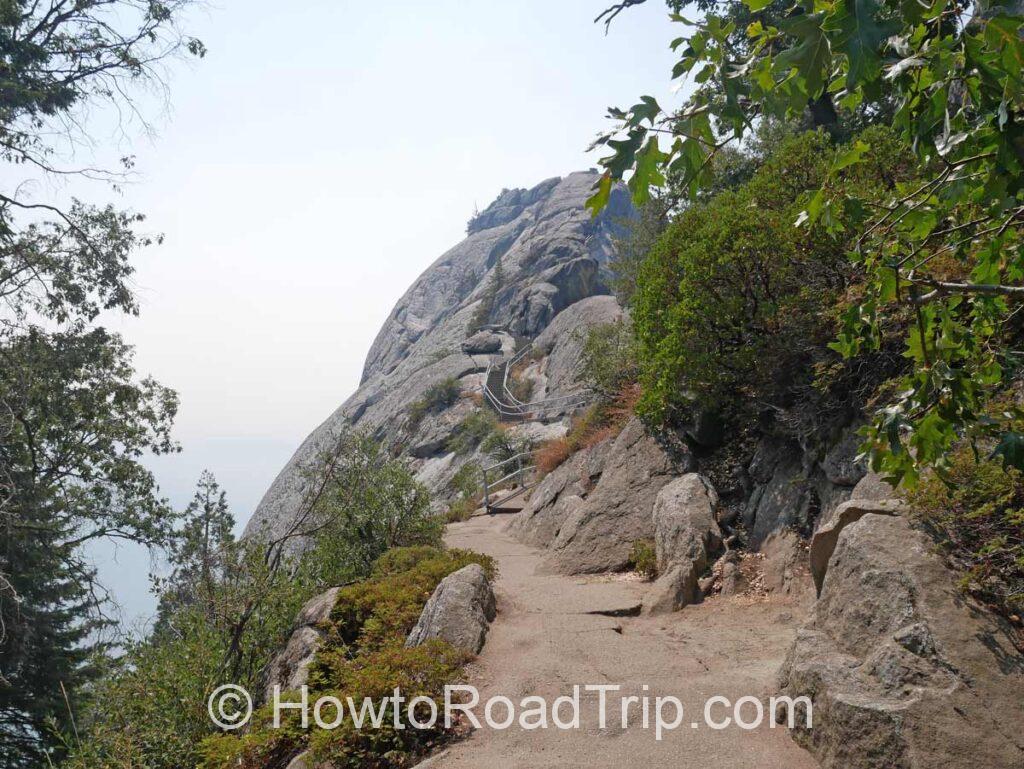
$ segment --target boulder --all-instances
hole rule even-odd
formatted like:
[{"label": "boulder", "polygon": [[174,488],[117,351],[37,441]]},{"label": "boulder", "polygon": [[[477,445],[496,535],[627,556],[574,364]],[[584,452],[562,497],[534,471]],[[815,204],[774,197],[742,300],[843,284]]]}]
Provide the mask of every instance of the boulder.
[{"label": "boulder", "polygon": [[323,636],[319,627],[328,620],[337,598],[340,588],[336,587],[330,589],[306,602],[297,614],[293,627],[293,631],[285,647],[273,659],[267,668],[264,699],[271,700],[275,685],[280,686],[282,691],[298,689],[308,681],[308,669],[323,641]]},{"label": "boulder", "polygon": [[655,499],[662,487],[678,475],[694,470],[695,460],[684,447],[669,449],[658,443],[635,417],[627,423],[619,435],[579,452],[554,471],[534,490],[527,505],[509,525],[509,531],[520,540],[550,551],[544,563],[545,570],[566,574],[594,573],[624,570],[628,565],[633,543],[637,540],[654,538],[654,521],[652,515]]},{"label": "boulder", "polygon": [[308,680],[308,669],[323,641],[323,636],[314,628],[306,626],[294,630],[284,649],[275,656],[269,668],[264,697],[268,702],[272,697],[275,686],[280,686],[281,691],[300,689]]},{"label": "boulder", "polygon": [[786,595],[809,595],[811,582],[808,572],[806,551],[798,534],[791,530],[770,534],[761,545],[760,552],[764,556],[763,567],[765,588],[768,592]]},{"label": "boulder", "polygon": [[868,472],[854,487],[850,495],[850,499],[883,501],[897,498],[894,488],[879,475],[873,472]]},{"label": "boulder", "polygon": [[416,625],[410,633],[406,642],[407,647],[418,646],[430,639],[441,639],[462,650],[475,654],[482,649],[490,623],[494,619],[496,610],[494,593],[489,580],[483,568],[477,564],[470,564],[444,578],[438,585],[427,602]]},{"label": "boulder", "polygon": [[470,355],[499,353],[502,349],[502,337],[497,334],[490,331],[479,331],[461,343],[461,348],[463,352]]},{"label": "boulder", "polygon": [[708,551],[717,550],[721,543],[721,533],[715,519],[715,511],[718,505],[718,498],[714,489],[705,477],[697,473],[688,473],[663,486],[656,497],[652,513],[655,530],[655,543],[658,562],[662,568],[677,564],[685,565],[707,556]]},{"label": "boulder", "polygon": [[307,601],[300,610],[295,621],[295,627],[318,625],[327,621],[334,606],[341,588],[334,587]]},{"label": "boulder", "polygon": [[861,436],[857,434],[856,428],[849,428],[841,438],[826,454],[821,463],[822,470],[829,481],[837,485],[853,487],[864,477],[867,471],[866,459],[860,458],[860,446],[863,440]]},{"label": "boulder", "polygon": [[811,540],[809,556],[811,572],[816,591],[820,595],[830,559],[833,554],[841,531],[847,526],[868,514],[887,515],[900,515],[903,506],[900,501],[893,499],[876,500],[866,499],[852,499],[838,506],[828,521],[817,530]]},{"label": "boulder", "polygon": [[699,580],[708,565],[709,554],[721,547],[721,533],[715,519],[718,497],[708,480],[697,473],[688,473],[664,485],[658,493],[652,511],[655,533],[655,545],[660,574],[649,593],[645,608],[645,612],[656,614],[675,610],[700,601],[702,596]]},{"label": "boulder", "polygon": [[287,765],[286,769],[310,769],[311,766],[310,761],[309,751],[304,751],[304,752],[294,757]]},{"label": "boulder", "polygon": [[962,594],[956,587],[957,577],[935,551],[934,543],[904,517],[868,513],[841,530],[817,603],[789,652],[780,674],[781,692],[790,697],[808,696],[813,703],[813,728],[798,718],[791,735],[817,758],[824,769],[1018,769],[1024,765],[1024,658],[1013,642],[1013,631],[1004,621]]}]

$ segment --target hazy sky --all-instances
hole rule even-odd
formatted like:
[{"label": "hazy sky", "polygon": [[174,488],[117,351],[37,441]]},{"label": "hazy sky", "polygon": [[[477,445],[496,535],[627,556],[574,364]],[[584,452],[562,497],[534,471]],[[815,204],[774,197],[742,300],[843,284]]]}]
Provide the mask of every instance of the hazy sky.
[{"label": "hazy sky", "polygon": [[[591,21],[609,0],[560,0],[389,2],[228,0],[206,8],[190,26],[210,49],[205,60],[173,71],[170,113],[156,116],[157,136],[114,147],[136,153],[141,177],[121,201],[149,215],[148,228],[166,234],[164,243],[135,258],[142,316],[118,325],[137,349],[137,368],[179,391],[181,406],[175,432],[184,452],[153,462],[163,492],[179,505],[186,503],[201,469],[210,468],[224,487],[240,525],[300,441],[355,389],[366,351],[394,303],[422,270],[461,238],[474,206],[485,207],[504,187],[523,187],[597,163],[585,150],[611,104],[627,106],[643,92],[669,102],[670,40],[676,33],[660,0],[621,14],[608,35]],[[121,547],[116,562],[102,565],[129,617],[148,608],[145,556]],[[93,187],[89,198],[105,201],[107,190]]]}]

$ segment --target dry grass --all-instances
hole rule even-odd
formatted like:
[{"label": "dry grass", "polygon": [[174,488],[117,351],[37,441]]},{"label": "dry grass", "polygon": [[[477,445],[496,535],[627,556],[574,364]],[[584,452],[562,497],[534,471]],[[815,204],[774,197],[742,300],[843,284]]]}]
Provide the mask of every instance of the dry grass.
[{"label": "dry grass", "polygon": [[610,403],[596,404],[574,420],[566,436],[545,442],[535,452],[534,459],[537,466],[544,474],[549,473],[566,461],[571,455],[580,450],[592,447],[604,441],[616,438],[634,412],[634,407],[640,396],[640,386],[634,383],[623,388]]},{"label": "dry grass", "polygon": [[567,437],[562,437],[546,441],[534,452],[534,461],[539,470],[544,474],[548,474],[558,467],[573,453]]}]

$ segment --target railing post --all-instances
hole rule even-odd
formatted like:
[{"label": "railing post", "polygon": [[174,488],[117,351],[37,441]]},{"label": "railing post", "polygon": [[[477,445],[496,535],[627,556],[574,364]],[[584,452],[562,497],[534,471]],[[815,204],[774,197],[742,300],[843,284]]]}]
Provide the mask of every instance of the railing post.
[{"label": "railing post", "polygon": [[485,510],[489,511],[489,490],[487,476],[487,470],[483,469],[482,473],[483,477],[483,486],[484,496]]}]

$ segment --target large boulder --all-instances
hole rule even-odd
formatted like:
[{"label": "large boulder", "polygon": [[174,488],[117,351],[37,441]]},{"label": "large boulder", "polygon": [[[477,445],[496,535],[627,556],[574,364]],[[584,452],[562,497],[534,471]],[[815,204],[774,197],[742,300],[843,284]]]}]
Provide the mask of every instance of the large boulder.
[{"label": "large boulder", "polygon": [[671,479],[695,469],[695,461],[685,447],[665,447],[646,431],[641,422],[635,418],[627,422],[621,433],[575,455],[553,472],[534,490],[527,505],[510,524],[509,530],[521,540],[550,550],[544,565],[548,571],[569,574],[595,573],[622,570],[628,566],[633,541],[654,538],[653,507],[658,493]]},{"label": "large boulder", "polygon": [[416,625],[407,638],[406,647],[418,646],[430,639],[441,639],[462,650],[475,654],[482,649],[490,623],[494,620],[496,609],[494,593],[489,580],[483,568],[477,564],[470,564],[444,578],[438,585],[426,604]]},{"label": "large boulder", "polygon": [[286,645],[273,659],[267,669],[264,693],[264,699],[268,701],[272,698],[275,685],[283,691],[298,689],[308,681],[308,669],[323,641],[323,635],[321,628],[328,619],[336,601],[340,588],[334,587],[309,600],[299,611],[293,625],[293,631]]},{"label": "large boulder", "polygon": [[957,591],[957,577],[935,551],[934,543],[905,517],[867,514],[840,531],[819,598],[806,625],[799,632],[780,674],[781,691],[790,697],[808,696],[813,704],[813,728],[798,719],[792,736],[817,757],[824,769],[1018,769],[1024,765],[1024,658],[1013,642],[1013,631],[1004,621]]},{"label": "large boulder", "polygon": [[483,354],[491,354],[501,352],[503,345],[503,338],[499,334],[489,331],[479,331],[471,336],[461,343],[461,350],[465,353],[470,355]]},{"label": "large boulder", "polygon": [[709,555],[721,546],[721,533],[715,519],[718,497],[708,480],[697,473],[689,473],[670,482],[662,487],[655,500],[652,515],[655,532],[655,546],[660,576],[651,590],[644,608],[649,614],[673,611],[691,603],[699,602],[703,596],[697,582],[709,564]]},{"label": "large boulder", "polygon": [[811,539],[809,554],[810,568],[816,591],[820,595],[830,559],[833,554],[841,532],[846,527],[868,514],[883,515],[899,515],[904,507],[899,500],[891,499],[878,500],[864,499],[851,499],[838,506],[827,522],[820,526]]}]

